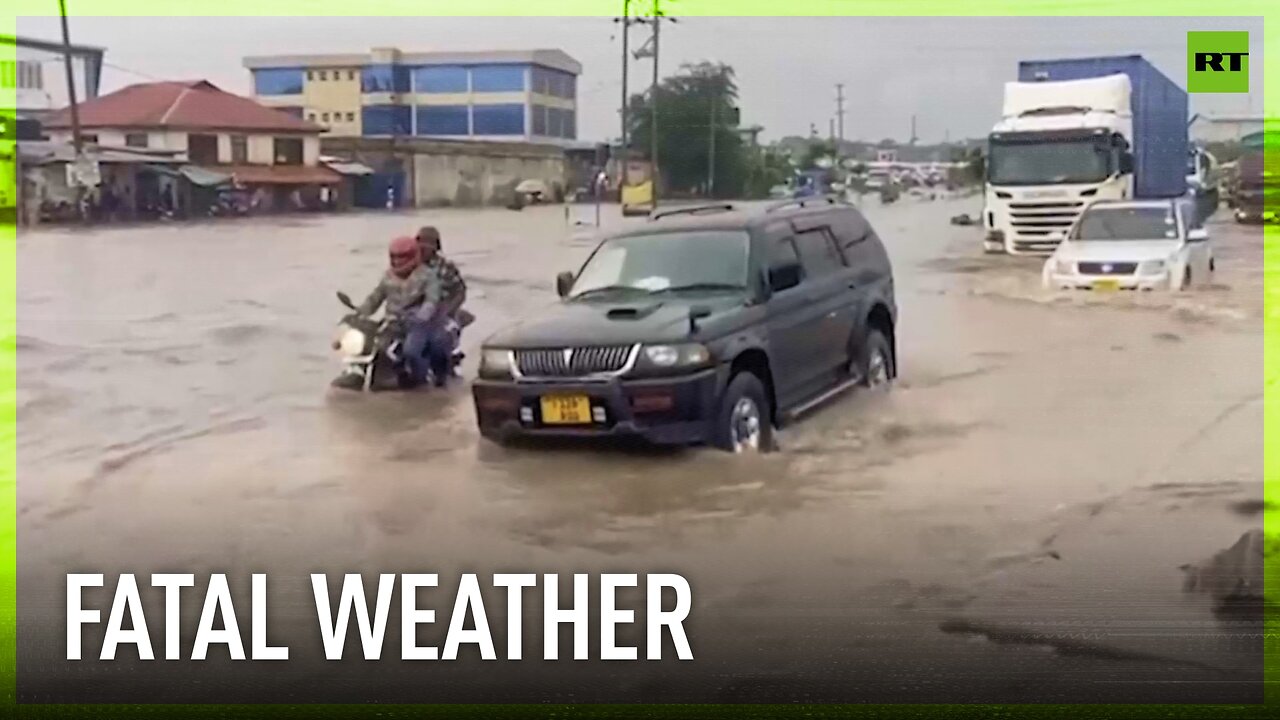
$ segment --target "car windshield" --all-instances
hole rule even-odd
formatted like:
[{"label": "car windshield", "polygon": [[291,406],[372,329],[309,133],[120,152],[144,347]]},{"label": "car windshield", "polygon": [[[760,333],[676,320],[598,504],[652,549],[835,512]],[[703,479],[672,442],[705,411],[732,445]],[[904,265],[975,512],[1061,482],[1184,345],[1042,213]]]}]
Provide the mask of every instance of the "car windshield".
[{"label": "car windshield", "polygon": [[1094,208],[1085,212],[1072,236],[1072,240],[1087,241],[1111,241],[1134,240],[1178,239],[1178,228],[1172,208],[1150,207],[1121,207],[1117,208]]},{"label": "car windshield", "polygon": [[741,290],[746,288],[749,236],[745,231],[708,230],[704,231],[655,233],[607,240],[589,259],[573,284],[569,298],[616,293],[638,293],[716,291]]},{"label": "car windshield", "polygon": [[993,185],[1035,185],[1065,183],[1085,183],[1098,182],[1107,178],[1111,171],[1110,153],[1105,146],[1101,146],[1090,139],[1035,142],[991,142],[988,164],[988,180]]}]

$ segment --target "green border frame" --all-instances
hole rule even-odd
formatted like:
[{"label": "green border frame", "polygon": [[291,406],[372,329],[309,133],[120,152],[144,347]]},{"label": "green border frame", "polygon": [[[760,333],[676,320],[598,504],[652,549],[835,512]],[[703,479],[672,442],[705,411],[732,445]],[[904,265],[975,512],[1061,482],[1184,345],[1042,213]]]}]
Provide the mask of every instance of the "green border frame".
[{"label": "green border frame", "polygon": [[[343,717],[401,718],[413,716],[507,718],[534,716],[581,717],[775,717],[781,715],[811,717],[928,717],[983,718],[1034,715],[1046,718],[1108,717],[1235,718],[1276,716],[1280,702],[1279,619],[1269,615],[1265,627],[1266,704],[1258,706],[1182,705],[593,705],[16,705],[16,432],[16,264],[16,227],[5,222],[0,228],[0,713],[23,718],[85,717],[284,718]],[[665,0],[671,12],[687,16],[1071,16],[1264,17],[1264,114],[1280,118],[1280,90],[1270,92],[1280,78],[1280,31],[1268,26],[1280,17],[1280,4],[1272,0],[1218,0],[1212,3],[1173,0],[823,0]],[[461,7],[445,1],[381,0],[354,5],[336,0],[169,0],[68,0],[68,12],[82,16],[611,16],[617,13],[618,0],[553,0],[539,7],[517,0],[473,0]],[[1280,309],[1280,230],[1273,225],[1264,230],[1265,317],[1264,322],[1264,462],[1265,532],[1269,543],[1280,542],[1280,520],[1271,508],[1280,507]],[[15,34],[17,16],[56,16],[57,0],[16,0],[4,20],[6,34]],[[1280,564],[1269,558],[1264,572],[1269,598],[1280,592]],[[16,98],[13,89],[0,90],[0,107],[13,108]],[[0,60],[14,60],[14,46],[0,46]],[[1280,145],[1268,142],[1266,153],[1280,153]],[[0,172],[14,172],[13,168],[0,166]]]}]

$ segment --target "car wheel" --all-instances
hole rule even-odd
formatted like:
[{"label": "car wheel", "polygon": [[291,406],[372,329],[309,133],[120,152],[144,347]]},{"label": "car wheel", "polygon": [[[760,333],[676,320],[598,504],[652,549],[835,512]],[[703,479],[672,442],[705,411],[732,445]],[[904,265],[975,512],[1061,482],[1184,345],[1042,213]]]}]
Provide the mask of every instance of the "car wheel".
[{"label": "car wheel", "polygon": [[721,449],[737,454],[767,452],[773,448],[773,431],[771,406],[764,385],[754,373],[741,372],[731,380],[722,397],[713,428],[713,443]]},{"label": "car wheel", "polygon": [[861,384],[865,387],[876,389],[887,388],[891,383],[895,374],[894,370],[895,362],[890,344],[885,336],[879,330],[871,330],[865,340],[858,363],[861,379]]}]

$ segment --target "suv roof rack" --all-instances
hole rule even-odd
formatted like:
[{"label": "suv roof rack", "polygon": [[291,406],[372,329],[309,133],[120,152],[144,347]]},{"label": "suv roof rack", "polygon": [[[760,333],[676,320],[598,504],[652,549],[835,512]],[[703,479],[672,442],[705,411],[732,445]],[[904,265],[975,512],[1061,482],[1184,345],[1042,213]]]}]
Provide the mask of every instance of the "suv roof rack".
[{"label": "suv roof rack", "polygon": [[731,203],[718,203],[716,204],[698,205],[683,207],[660,211],[655,210],[649,217],[650,221],[657,220],[668,216],[695,214],[710,212],[729,212],[739,209]]},{"label": "suv roof rack", "polygon": [[804,208],[813,205],[825,204],[826,205],[843,205],[847,204],[843,199],[835,195],[824,195],[822,196],[817,196],[785,200],[774,203],[765,208],[765,212],[768,213],[791,207],[795,207]]}]

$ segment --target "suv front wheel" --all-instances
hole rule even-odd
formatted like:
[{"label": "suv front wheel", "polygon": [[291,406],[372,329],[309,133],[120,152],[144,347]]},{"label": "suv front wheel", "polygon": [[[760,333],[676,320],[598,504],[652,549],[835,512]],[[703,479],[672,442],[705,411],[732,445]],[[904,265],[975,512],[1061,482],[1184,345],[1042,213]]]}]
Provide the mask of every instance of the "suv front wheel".
[{"label": "suv front wheel", "polygon": [[760,453],[772,450],[773,430],[771,406],[764,385],[756,375],[750,372],[741,372],[731,380],[721,398],[712,429],[713,442],[718,448],[735,453]]},{"label": "suv front wheel", "polygon": [[858,360],[858,369],[861,374],[861,384],[867,387],[879,389],[888,387],[894,376],[894,360],[891,346],[884,334],[874,329],[869,331],[863,344],[861,356]]}]

